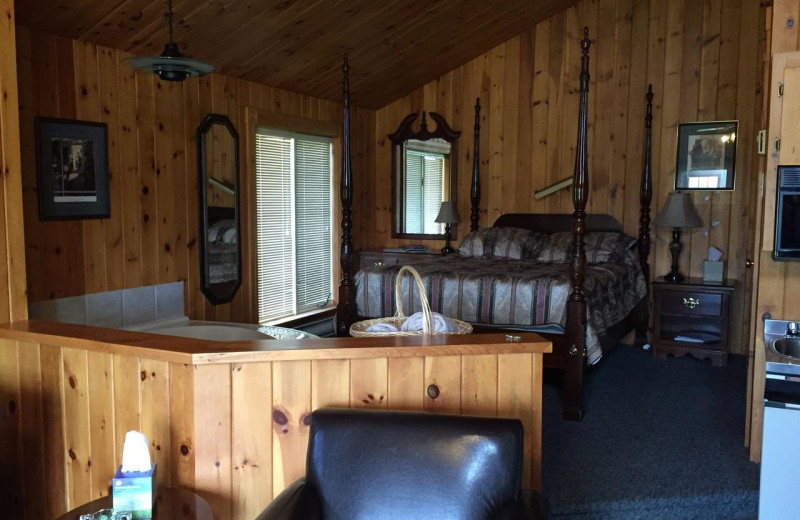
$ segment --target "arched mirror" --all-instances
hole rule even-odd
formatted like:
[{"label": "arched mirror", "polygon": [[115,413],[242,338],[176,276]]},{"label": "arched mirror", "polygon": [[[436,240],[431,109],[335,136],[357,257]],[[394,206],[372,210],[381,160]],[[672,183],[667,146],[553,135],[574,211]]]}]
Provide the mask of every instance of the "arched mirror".
[{"label": "arched mirror", "polygon": [[[443,239],[445,235],[444,223],[435,222],[443,201],[456,202],[457,144],[460,132],[452,129],[441,114],[423,112],[418,132],[411,129],[419,114],[413,113],[405,117],[395,132],[388,136],[392,143],[393,181],[393,238]],[[428,130],[427,114],[437,124],[434,131]],[[451,233],[455,234],[455,228],[451,226]]]},{"label": "arched mirror", "polygon": [[198,236],[200,247],[201,290],[213,305],[230,302],[240,286],[242,277],[240,217],[239,204],[239,174],[238,135],[231,122],[225,115],[209,114],[197,130],[199,223]]}]

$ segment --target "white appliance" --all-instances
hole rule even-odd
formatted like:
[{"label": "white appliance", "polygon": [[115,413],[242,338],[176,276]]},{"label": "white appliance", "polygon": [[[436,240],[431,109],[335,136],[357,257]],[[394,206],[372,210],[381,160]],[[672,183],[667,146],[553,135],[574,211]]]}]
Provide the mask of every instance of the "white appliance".
[{"label": "white appliance", "polygon": [[766,369],[762,455],[759,503],[759,518],[763,520],[797,520],[800,516],[800,504],[797,499],[800,489],[800,452],[797,441],[800,437],[800,365],[768,362]]}]

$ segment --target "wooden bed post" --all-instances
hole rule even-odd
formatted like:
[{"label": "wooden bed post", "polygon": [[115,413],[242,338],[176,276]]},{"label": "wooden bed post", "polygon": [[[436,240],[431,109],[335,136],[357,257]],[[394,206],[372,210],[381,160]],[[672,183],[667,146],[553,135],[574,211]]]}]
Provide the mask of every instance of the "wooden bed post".
[{"label": "wooden bed post", "polygon": [[650,276],[648,260],[651,248],[650,225],[650,206],[652,198],[651,147],[652,137],[652,103],[653,97],[652,84],[649,84],[646,96],[647,101],[645,123],[645,143],[643,165],[640,193],[640,220],[638,248],[640,263],[649,288],[649,280]]},{"label": "wooden bed post", "polygon": [[[650,279],[649,256],[651,248],[650,223],[650,206],[652,198],[652,173],[651,166],[652,158],[651,154],[652,140],[652,107],[653,95],[652,84],[649,84],[646,96],[645,142],[640,192],[640,212],[638,250],[640,262],[648,289],[649,298]],[[648,343],[649,313],[636,327],[636,345]]]},{"label": "wooden bed post", "polygon": [[340,185],[341,217],[341,240],[340,257],[341,279],[339,286],[339,297],[336,315],[336,332],[338,336],[348,336],[350,327],[355,318],[355,290],[352,278],[353,254],[352,231],[352,213],[351,209],[353,192],[350,153],[350,119],[349,66],[347,53],[345,54],[343,64],[343,103],[342,158],[341,180]]},{"label": "wooden bed post", "polygon": [[588,193],[587,137],[587,117],[589,76],[589,58],[588,54],[591,43],[588,34],[588,28],[584,27],[581,43],[582,54],[581,63],[579,119],[575,167],[573,175],[573,203],[574,207],[572,231],[573,235],[572,254],[570,265],[570,280],[571,288],[567,305],[566,333],[568,346],[565,363],[564,388],[562,397],[563,417],[570,420],[581,420],[583,413],[583,380],[586,350],[586,301],[583,287],[586,267],[585,240],[586,229],[585,210]]},{"label": "wooden bed post", "polygon": [[480,192],[479,165],[479,147],[480,125],[480,97],[476,98],[475,112],[474,133],[473,166],[470,195],[471,206],[470,221],[470,232],[475,231],[479,229],[479,214]]}]

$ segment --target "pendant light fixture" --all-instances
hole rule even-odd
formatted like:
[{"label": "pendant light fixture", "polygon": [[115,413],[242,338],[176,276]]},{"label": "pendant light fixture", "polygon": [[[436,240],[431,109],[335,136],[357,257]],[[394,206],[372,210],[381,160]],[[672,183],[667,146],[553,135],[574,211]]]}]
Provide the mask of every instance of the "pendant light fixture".
[{"label": "pendant light fixture", "polygon": [[173,40],[173,13],[172,0],[168,0],[168,12],[164,15],[168,18],[169,30],[169,40],[160,56],[150,57],[139,56],[131,58],[129,62],[131,67],[137,70],[143,70],[157,75],[164,81],[183,81],[190,76],[200,76],[214,71],[213,66],[204,62],[184,57],[180,52],[177,45]]}]

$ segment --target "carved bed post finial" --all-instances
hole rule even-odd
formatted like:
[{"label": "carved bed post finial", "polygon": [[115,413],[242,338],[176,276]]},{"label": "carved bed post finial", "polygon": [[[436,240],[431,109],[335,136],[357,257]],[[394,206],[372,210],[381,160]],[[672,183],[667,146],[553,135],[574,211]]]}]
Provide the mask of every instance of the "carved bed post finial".
[{"label": "carved bed post finial", "polygon": [[651,247],[650,226],[650,206],[652,198],[651,144],[652,140],[652,108],[653,95],[652,84],[649,84],[646,96],[647,101],[645,123],[645,137],[643,163],[640,192],[639,251],[639,257],[645,280],[649,288],[650,273],[648,261]]},{"label": "carved bed post finial", "polygon": [[336,319],[337,335],[346,337],[349,333],[349,328],[355,318],[355,296],[354,285],[351,274],[353,264],[352,215],[351,209],[353,189],[352,182],[350,150],[350,117],[349,66],[347,53],[345,54],[342,67],[343,75],[343,97],[342,160],[340,191],[341,213],[341,239],[340,258],[341,278],[339,288],[339,296]]},{"label": "carved bed post finial", "polygon": [[470,231],[476,231],[479,227],[479,205],[480,201],[479,156],[480,120],[480,97],[476,98],[475,111],[474,134],[473,166],[470,195],[471,208],[470,217]]}]

